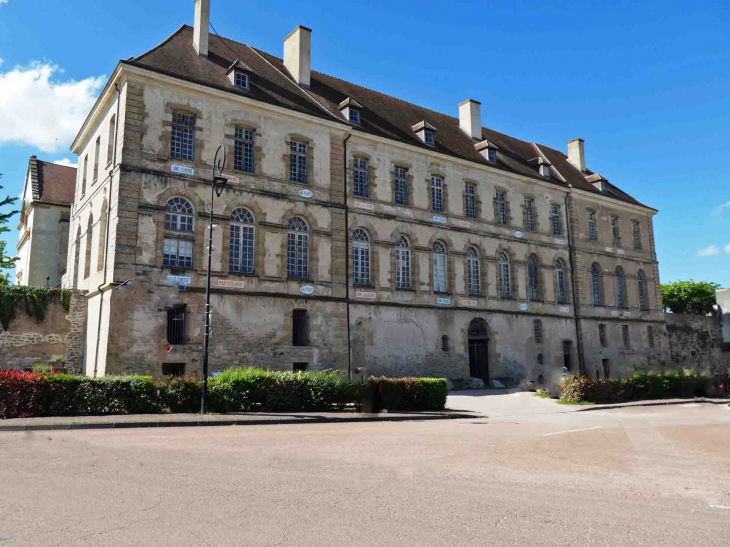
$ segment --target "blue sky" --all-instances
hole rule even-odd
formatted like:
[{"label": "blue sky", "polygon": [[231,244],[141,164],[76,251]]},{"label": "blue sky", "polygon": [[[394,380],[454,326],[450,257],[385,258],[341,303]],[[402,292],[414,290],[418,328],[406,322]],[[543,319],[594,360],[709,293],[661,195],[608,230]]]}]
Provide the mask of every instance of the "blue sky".
[{"label": "blue sky", "polygon": [[[662,282],[691,278],[718,282],[730,288],[730,157],[728,150],[730,67],[730,3],[725,1],[599,2],[594,3],[519,1],[470,2],[388,1],[361,2],[352,10],[335,1],[277,3],[212,0],[211,21],[219,33],[281,56],[283,37],[299,23],[313,29],[313,68],[455,116],[458,104],[467,97],[482,101],[483,125],[519,138],[566,150],[566,142],[577,137],[585,138],[587,165],[638,199],[660,210],[654,222]],[[184,23],[193,23],[193,0],[127,0],[122,3],[76,0],[73,5],[55,0],[0,0],[0,168],[7,194],[20,194],[30,153],[48,161],[77,160],[67,149],[91,104],[119,59],[135,56],[158,44]],[[5,234],[13,253],[18,233]]]}]

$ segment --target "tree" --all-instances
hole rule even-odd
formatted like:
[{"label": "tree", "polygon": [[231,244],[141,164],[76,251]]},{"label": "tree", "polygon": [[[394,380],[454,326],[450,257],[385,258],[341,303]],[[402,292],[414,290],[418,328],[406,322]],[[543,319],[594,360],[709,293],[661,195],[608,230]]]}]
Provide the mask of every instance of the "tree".
[{"label": "tree", "polygon": [[713,311],[713,307],[716,303],[716,289],[720,288],[719,284],[711,282],[696,282],[691,279],[661,285],[661,295],[664,308],[669,310],[674,313],[688,314],[705,315]]},{"label": "tree", "polygon": [[[0,241],[0,269],[14,268],[17,257],[10,257],[5,254],[5,249],[6,241]],[[12,216],[19,212],[18,210],[14,210],[8,213],[0,212],[0,234],[2,234],[10,231],[8,227],[5,225]],[[7,196],[4,200],[0,201],[0,208],[1,208],[14,203],[20,198]],[[2,178],[2,174],[0,174],[0,181]],[[4,187],[0,186],[1,191]]]}]

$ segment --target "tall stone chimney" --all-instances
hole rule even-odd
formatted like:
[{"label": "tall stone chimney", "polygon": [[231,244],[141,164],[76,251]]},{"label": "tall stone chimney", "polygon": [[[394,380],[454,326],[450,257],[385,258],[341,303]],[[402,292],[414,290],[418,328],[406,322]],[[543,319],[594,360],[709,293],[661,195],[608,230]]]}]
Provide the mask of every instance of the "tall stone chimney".
[{"label": "tall stone chimney", "polygon": [[203,57],[207,57],[209,48],[209,31],[210,5],[210,0],[195,0],[194,38],[194,45],[199,55]]},{"label": "tall stone chimney", "polygon": [[575,139],[568,142],[568,158],[569,162],[583,173],[586,171],[584,144],[584,139]]},{"label": "tall stone chimney", "polygon": [[459,104],[459,123],[462,130],[464,131],[474,139],[481,141],[482,137],[481,112],[481,102],[472,99],[468,99]]},{"label": "tall stone chimney", "polygon": [[310,88],[311,37],[312,29],[299,25],[284,38],[284,64],[294,79],[301,87]]}]

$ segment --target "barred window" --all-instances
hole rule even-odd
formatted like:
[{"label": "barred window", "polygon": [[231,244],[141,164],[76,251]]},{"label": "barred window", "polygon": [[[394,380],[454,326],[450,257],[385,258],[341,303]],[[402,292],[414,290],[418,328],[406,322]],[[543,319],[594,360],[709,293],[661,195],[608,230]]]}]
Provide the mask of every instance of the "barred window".
[{"label": "barred window", "polygon": [[368,185],[368,163],[365,159],[354,158],[354,195],[357,197],[368,197],[369,190]]},{"label": "barred window", "polygon": [[291,141],[290,150],[291,154],[290,159],[290,181],[295,182],[306,184],[308,183],[307,172],[307,144],[295,141]]},{"label": "barred window", "polygon": [[289,278],[307,279],[308,275],[309,247],[309,238],[307,225],[305,221],[298,217],[293,217],[288,224],[287,274]]},{"label": "barred window", "polygon": [[[310,346],[309,333],[309,316],[307,310],[295,309],[297,310],[293,310],[292,323],[292,346]],[[299,370],[306,370],[306,363],[304,367],[298,367]],[[297,367],[295,363],[295,370]]]},{"label": "barred window", "polygon": [[619,218],[617,217],[611,217],[612,237],[612,241],[614,245],[620,245],[620,239]]},{"label": "barred window", "polygon": [[596,306],[600,306],[602,303],[601,285],[600,281],[601,271],[599,266],[594,263],[591,268],[592,289],[594,304]]},{"label": "barred window", "polygon": [[501,298],[510,298],[511,294],[510,271],[510,264],[508,255],[504,252],[499,252],[499,259],[498,271],[499,279],[499,292]]},{"label": "barred window", "polygon": [[560,210],[560,206],[556,205],[552,205],[551,210],[551,219],[552,231],[553,235],[560,235],[561,233]]},{"label": "barred window", "polygon": [[607,347],[606,325],[602,324],[598,324],[599,334],[599,339],[601,347]]},{"label": "barred window", "polygon": [[234,159],[234,170],[250,173],[254,173],[254,130],[236,127],[235,132]]},{"label": "barred window", "polygon": [[556,276],[556,298],[558,303],[565,303],[566,299],[565,274],[565,270],[563,262],[559,259],[556,264],[555,274]]},{"label": "barred window", "polygon": [[171,137],[171,158],[194,161],[194,151],[195,129],[196,121],[194,116],[175,111],[173,113],[173,121]]},{"label": "barred window", "polygon": [[588,239],[591,241],[597,241],[596,228],[596,212],[588,212]]},{"label": "barred window", "polygon": [[433,268],[434,288],[434,292],[447,292],[447,264],[446,249],[443,243],[436,241],[433,246]]},{"label": "barred window", "polygon": [[408,173],[408,168],[396,167],[395,170],[395,203],[399,205],[408,205],[407,185]]},{"label": "barred window", "polygon": [[495,195],[495,219],[498,224],[507,225],[507,211],[506,196],[505,192],[497,191]]},{"label": "barred window", "polygon": [[644,310],[648,309],[646,294],[645,290],[646,290],[645,276],[642,270],[637,271],[637,279],[638,291],[639,305],[640,309]]},{"label": "barred window", "polygon": [[189,269],[192,268],[193,245],[192,241],[173,239],[164,239],[163,264],[165,266],[176,267]]},{"label": "barred window", "polygon": [[635,250],[641,250],[642,248],[640,229],[640,224],[636,221],[632,223],[633,244]]},{"label": "barred window", "polygon": [[435,212],[443,212],[443,178],[436,176],[432,176],[432,210]]},{"label": "barred window", "polygon": [[627,325],[622,325],[622,332],[623,344],[625,348],[630,348],[630,341],[629,326]]},{"label": "barred window", "polygon": [[471,184],[466,184],[465,187],[464,199],[465,201],[464,208],[465,206],[465,215],[470,218],[476,218],[476,208],[475,189],[475,185]]},{"label": "barred window", "polygon": [[478,252],[473,248],[469,248],[467,255],[468,288],[469,294],[472,295],[480,295],[480,264]]},{"label": "barred window", "polygon": [[165,211],[165,229],[186,232],[192,232],[194,229],[194,211],[192,205],[187,199],[176,196],[166,202]]},{"label": "barred window", "polygon": [[249,211],[243,208],[237,208],[231,213],[230,236],[230,250],[229,265],[230,271],[250,274],[254,272],[254,244],[255,226],[253,216]]},{"label": "barred window", "polygon": [[366,232],[361,229],[356,229],[353,235],[353,276],[355,285],[368,285],[370,282],[370,247],[369,238]]},{"label": "barred window", "polygon": [[615,271],[616,294],[616,298],[617,306],[622,308],[625,307],[625,291],[623,270],[619,266]]},{"label": "barred window", "polygon": [[403,289],[410,288],[411,280],[411,261],[409,244],[405,237],[401,236],[396,243],[395,257],[396,267],[396,288]]},{"label": "barred window", "polygon": [[542,343],[542,324],[541,320],[537,319],[539,320],[534,320],[533,324],[534,334],[534,342],[537,343]]},{"label": "barred window", "polygon": [[528,258],[528,298],[531,300],[540,300],[539,268],[537,260],[533,255]]},{"label": "barred window", "polygon": [[535,215],[534,200],[529,198],[525,198],[524,203],[524,226],[526,230],[531,231],[535,231]]},{"label": "barred window", "polygon": [[185,343],[186,320],[185,316],[186,306],[184,305],[167,308],[167,340],[170,345],[179,345]]}]

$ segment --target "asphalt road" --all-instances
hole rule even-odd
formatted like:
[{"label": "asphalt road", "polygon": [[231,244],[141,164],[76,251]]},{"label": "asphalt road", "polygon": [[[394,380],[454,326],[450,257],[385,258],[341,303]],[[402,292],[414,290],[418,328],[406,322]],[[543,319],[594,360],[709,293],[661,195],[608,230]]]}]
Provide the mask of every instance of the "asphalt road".
[{"label": "asphalt road", "polygon": [[0,433],[0,546],[317,546],[362,546],[609,545],[726,546],[730,544],[730,409],[723,405],[689,405],[577,412],[526,395],[484,399],[484,403],[504,410],[492,418],[430,422],[281,425],[13,433]]}]

